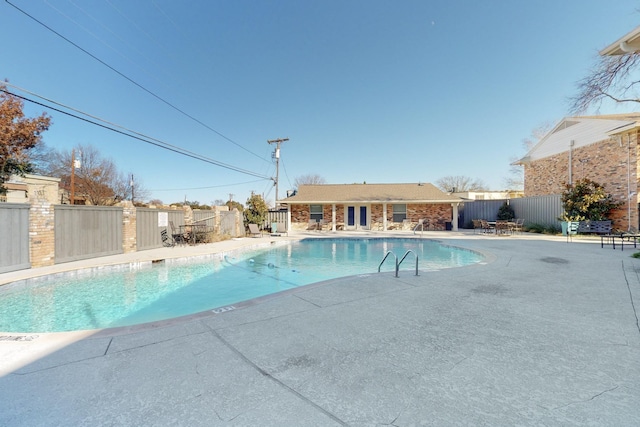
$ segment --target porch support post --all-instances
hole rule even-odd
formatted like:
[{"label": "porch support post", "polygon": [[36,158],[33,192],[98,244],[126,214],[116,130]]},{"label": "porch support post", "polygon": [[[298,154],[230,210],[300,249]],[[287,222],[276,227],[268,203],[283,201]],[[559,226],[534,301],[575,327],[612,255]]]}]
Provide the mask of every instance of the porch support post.
[{"label": "porch support post", "polygon": [[290,202],[287,206],[287,226],[286,230],[289,231],[291,231],[291,205]]},{"label": "porch support post", "polygon": [[452,227],[452,231],[458,231],[458,209],[459,203],[452,203]]},{"label": "porch support post", "polygon": [[383,203],[383,231],[387,231],[387,203]]},{"label": "porch support post", "polygon": [[332,205],[332,231],[336,232],[336,205],[334,202]]}]

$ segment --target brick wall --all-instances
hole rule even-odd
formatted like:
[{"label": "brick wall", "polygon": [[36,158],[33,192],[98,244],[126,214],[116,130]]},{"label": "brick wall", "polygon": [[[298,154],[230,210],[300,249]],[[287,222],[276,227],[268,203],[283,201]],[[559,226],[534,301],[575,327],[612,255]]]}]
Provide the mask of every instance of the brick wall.
[{"label": "brick wall", "polygon": [[29,219],[29,243],[30,261],[32,267],[40,267],[53,265],[55,261],[55,233],[54,206],[50,203],[44,200],[32,200],[31,205]]},{"label": "brick wall", "polygon": [[[622,142],[616,137],[583,147],[574,148],[572,154],[572,176],[573,182],[583,178],[587,178],[602,185],[607,193],[611,194],[615,200],[623,202],[620,208],[611,213],[610,218],[613,222],[613,228],[626,231],[629,221],[634,229],[638,229],[638,210],[637,206],[638,178],[638,134],[634,131],[627,140],[627,135],[623,135]],[[569,180],[569,151],[532,162],[524,167],[525,191],[525,197],[537,196],[551,194],[561,194]],[[633,194],[629,206],[627,198],[628,176],[630,184],[629,192]],[[632,216],[628,215],[630,206]],[[626,167],[629,160],[630,168]]]},{"label": "brick wall", "polygon": [[137,211],[132,202],[128,201],[122,202],[123,210],[123,253],[136,252],[137,250]]},{"label": "brick wall", "polygon": [[[407,217],[412,223],[406,228],[413,229],[418,223],[419,219],[427,219],[431,225],[429,229],[438,230],[445,230],[446,226],[445,223],[451,221],[453,210],[451,204],[407,204]],[[290,206],[291,214],[292,229],[297,230],[305,230],[308,226],[310,216],[309,209],[309,205],[299,204],[294,204]],[[371,230],[381,230],[383,222],[383,204],[373,204],[370,206],[371,218]],[[345,223],[345,210],[344,205],[338,204],[336,207],[336,223]],[[331,222],[332,216],[332,204],[325,204],[323,207],[323,214],[326,221]],[[387,219],[388,223],[392,223],[393,213],[393,204],[387,204]]]}]

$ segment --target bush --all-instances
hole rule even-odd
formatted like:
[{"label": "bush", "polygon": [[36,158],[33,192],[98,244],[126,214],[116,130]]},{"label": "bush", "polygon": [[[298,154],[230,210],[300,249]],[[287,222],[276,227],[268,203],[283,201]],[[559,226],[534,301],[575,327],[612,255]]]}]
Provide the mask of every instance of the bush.
[{"label": "bush", "polygon": [[247,201],[247,206],[243,213],[244,215],[244,222],[245,228],[249,223],[257,224],[261,227],[266,219],[268,212],[268,207],[262,196],[258,195],[252,193],[251,197]]},{"label": "bush", "polygon": [[506,202],[504,202],[500,207],[497,213],[496,219],[501,220],[508,220],[506,221],[512,220],[515,218],[515,214],[513,208]]},{"label": "bush", "polygon": [[575,185],[567,184],[562,195],[562,203],[564,211],[563,215],[559,219],[562,221],[587,221],[585,220],[598,221],[607,220],[610,211],[616,208],[622,204],[621,202],[616,202],[610,194],[606,194],[603,186],[595,182],[585,178],[577,181]]},{"label": "bush", "polygon": [[557,226],[549,224],[543,224],[531,223],[524,226],[524,231],[535,233],[546,234],[557,234],[561,232],[561,231]]}]

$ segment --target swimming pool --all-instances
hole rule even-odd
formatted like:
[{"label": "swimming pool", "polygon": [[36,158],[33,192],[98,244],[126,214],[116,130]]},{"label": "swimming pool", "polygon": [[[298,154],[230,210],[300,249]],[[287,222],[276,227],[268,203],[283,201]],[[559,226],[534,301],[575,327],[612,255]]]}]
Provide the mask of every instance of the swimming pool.
[{"label": "swimming pool", "polygon": [[[217,256],[177,262],[158,263],[138,268],[122,268],[109,271],[81,271],[44,279],[30,280],[0,287],[0,332],[53,332],[120,327],[169,319],[210,310],[224,310],[241,302],[329,279],[352,275],[376,273],[380,262],[387,251],[393,251],[399,258],[409,249],[419,256],[420,271],[457,267],[480,262],[484,259],[477,252],[443,245],[433,240],[376,238],[372,239],[310,239],[273,245],[249,251],[233,252],[223,257]],[[409,256],[402,265],[401,271],[415,269],[415,257]],[[394,261],[388,258],[381,271],[395,271]]]}]

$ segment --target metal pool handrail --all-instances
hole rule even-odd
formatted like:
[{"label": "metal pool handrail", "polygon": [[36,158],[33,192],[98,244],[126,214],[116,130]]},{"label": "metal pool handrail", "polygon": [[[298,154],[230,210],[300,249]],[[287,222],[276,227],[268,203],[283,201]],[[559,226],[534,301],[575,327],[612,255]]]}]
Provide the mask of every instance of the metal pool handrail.
[{"label": "metal pool handrail", "polygon": [[416,263],[416,271],[415,275],[417,276],[419,275],[418,270],[418,255],[411,250],[408,250],[404,255],[400,261],[399,261],[397,256],[391,251],[387,251],[387,252],[380,263],[378,267],[378,272],[380,272],[381,267],[389,255],[393,255],[395,259],[395,277],[399,277],[399,269],[400,265],[409,254],[409,253],[413,253],[415,255]]},{"label": "metal pool handrail", "polygon": [[395,271],[398,271],[400,265],[409,254],[409,253],[413,253],[415,257],[415,275],[418,276],[419,276],[418,269],[418,255],[411,250],[407,250],[407,251],[398,263],[397,270]]},{"label": "metal pool handrail", "polygon": [[395,259],[395,277],[398,277],[399,265],[397,256],[391,251],[387,251],[387,252],[380,263],[378,267],[378,271],[379,273],[382,265],[389,255],[393,255]]}]

